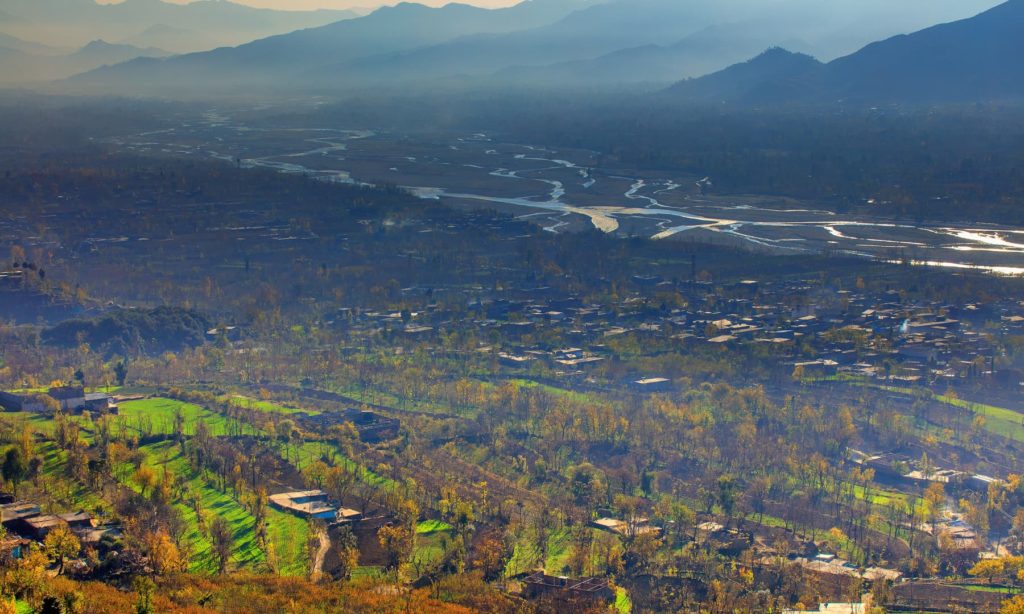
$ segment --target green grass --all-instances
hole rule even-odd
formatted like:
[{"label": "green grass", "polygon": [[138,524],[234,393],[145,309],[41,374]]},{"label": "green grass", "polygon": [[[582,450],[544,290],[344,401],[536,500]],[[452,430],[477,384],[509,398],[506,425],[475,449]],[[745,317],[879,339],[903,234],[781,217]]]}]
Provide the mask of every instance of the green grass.
[{"label": "green grass", "polygon": [[305,442],[291,450],[289,461],[301,471],[321,458],[326,454],[336,465],[344,467],[350,471],[354,471],[359,480],[371,486],[392,490],[399,485],[389,478],[381,476],[343,456],[336,445],[332,443],[315,441],[316,442]]},{"label": "green grass", "polygon": [[[185,479],[188,496],[197,498],[203,513],[219,516],[228,521],[234,536],[232,563],[234,567],[258,570],[265,566],[265,555],[257,546],[254,534],[255,520],[248,511],[233,498],[230,489],[225,493],[216,488],[200,474],[194,473],[174,442],[162,442],[140,448],[145,454],[144,464],[154,469],[160,477],[165,470]],[[305,545],[309,535],[309,526],[304,520],[270,509],[268,513],[268,529],[279,559],[282,573],[300,575],[306,572]],[[181,514],[185,524],[182,540],[190,551],[190,571],[198,573],[211,573],[216,571],[217,565],[211,543],[202,528],[200,518],[186,500],[173,504]],[[129,476],[124,483],[138,492],[139,488]]]},{"label": "green grass", "polygon": [[196,405],[175,400],[158,397],[136,401],[131,401],[120,404],[118,420],[127,427],[138,432],[159,435],[173,434],[175,414],[179,410],[184,418],[184,431],[186,435],[194,435],[196,426],[201,421],[206,424],[212,436],[221,436],[227,434],[229,422],[227,418]]},{"label": "green grass", "polygon": [[415,532],[419,535],[423,535],[430,534],[442,531],[450,531],[454,528],[449,524],[439,520],[427,520],[419,523]]},{"label": "green grass", "polygon": [[15,610],[16,614],[32,614],[35,612],[27,602],[18,599],[15,603]]},{"label": "green grass", "polygon": [[560,575],[568,563],[572,550],[572,546],[570,538],[570,532],[566,529],[560,529],[551,533],[548,538],[547,547],[548,549],[547,558],[544,564],[546,572],[550,574]]},{"label": "green grass", "polygon": [[616,595],[616,599],[614,605],[615,610],[620,614],[631,614],[633,607],[632,602],[628,593],[624,588],[616,587],[615,591]]},{"label": "green grass", "polygon": [[[985,417],[985,429],[997,435],[1003,436],[1018,441],[1024,442],[1024,414],[1005,408],[979,403],[935,393],[928,391],[932,399],[954,407],[967,410],[973,414]],[[915,389],[895,386],[871,385],[870,388],[911,396],[915,394]],[[968,423],[964,428],[970,428]]]},{"label": "green grass", "polygon": [[454,537],[454,531],[437,529],[426,531],[421,530],[426,524],[428,528],[434,528],[433,521],[427,521],[417,526],[417,536],[413,555],[413,559],[425,563],[428,568],[441,562],[445,553],[445,545],[451,542]]},{"label": "green grass", "polygon": [[221,401],[228,401],[241,407],[249,408],[261,411],[265,413],[276,413],[288,415],[292,415],[298,413],[305,413],[309,415],[318,415],[323,412],[311,409],[286,407],[282,405],[268,401],[258,400],[240,395],[230,395],[232,396],[221,397]]},{"label": "green grass", "polygon": [[997,586],[972,584],[957,584],[958,587],[973,592],[994,593],[1010,595],[1021,594],[1021,589]]},{"label": "green grass", "polygon": [[304,576],[308,571],[306,548],[311,532],[309,523],[305,520],[269,507],[267,514],[267,524],[269,537],[275,548],[280,566],[279,572],[283,575],[290,576]]},{"label": "green grass", "polygon": [[381,389],[362,389],[353,385],[349,387],[336,389],[332,391],[348,397],[359,403],[373,404],[432,414],[455,414],[469,416],[475,416],[475,410],[462,410],[425,399],[416,400]]}]

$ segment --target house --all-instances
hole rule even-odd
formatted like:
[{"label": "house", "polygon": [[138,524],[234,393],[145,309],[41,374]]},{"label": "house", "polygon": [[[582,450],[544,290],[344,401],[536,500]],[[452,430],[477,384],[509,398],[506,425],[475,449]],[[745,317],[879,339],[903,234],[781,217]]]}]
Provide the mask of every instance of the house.
[{"label": "house", "polygon": [[671,380],[659,377],[645,378],[632,382],[631,387],[635,390],[646,393],[666,392],[671,390]]},{"label": "house", "polygon": [[596,605],[600,604],[605,605],[611,604],[615,599],[615,593],[611,588],[607,579],[599,578],[587,578],[573,579],[566,577],[556,577],[539,572],[527,576],[523,581],[524,587],[523,596],[528,599],[552,598],[557,601],[570,602],[586,601]]},{"label": "house", "polygon": [[67,523],[61,517],[54,515],[39,515],[24,519],[21,522],[20,530],[15,531],[20,534],[35,540],[40,541],[44,540],[48,534],[60,527],[68,527]]},{"label": "house", "polygon": [[794,363],[794,371],[800,370],[805,377],[830,377],[836,375],[838,371],[838,362],[831,360],[820,359],[820,360],[800,362]]},{"label": "house", "polygon": [[84,387],[62,386],[49,389],[48,396],[56,400],[60,404],[61,410],[66,411],[73,410],[85,405],[86,401]]},{"label": "house", "polygon": [[535,359],[531,356],[525,355],[518,355],[502,352],[498,354],[499,361],[502,365],[510,367],[525,367]]},{"label": "house", "polygon": [[0,563],[5,563],[22,558],[22,553],[30,546],[31,541],[21,538],[8,536],[0,541]]},{"label": "house", "polygon": [[645,518],[634,519],[632,522],[610,518],[601,518],[590,523],[592,527],[622,536],[627,537],[631,537],[648,534],[660,534],[663,529],[649,524],[649,520]]},{"label": "house", "polygon": [[306,519],[318,519],[330,522],[337,520],[338,514],[338,508],[330,504],[328,494],[321,490],[311,490],[281,493],[269,496],[270,505],[278,509]]},{"label": "house", "polygon": [[979,474],[975,474],[968,477],[964,482],[964,487],[981,493],[986,494],[989,492],[989,487],[994,484],[1002,484],[1002,480],[988,476]]},{"label": "house", "polygon": [[117,408],[110,396],[104,393],[86,393],[84,387],[68,386],[52,387],[45,395],[31,395],[7,393],[0,393],[0,406],[10,411],[19,411],[41,413],[46,411],[46,405],[40,397],[47,396],[56,401],[63,412],[74,413],[84,411],[105,412],[116,413]]},{"label": "house", "polygon": [[73,530],[89,530],[95,528],[96,522],[92,516],[84,511],[74,513],[59,514],[58,517],[62,520]]},{"label": "house", "polygon": [[370,443],[378,443],[396,438],[399,433],[400,423],[398,419],[389,418],[373,411],[350,408],[340,412],[327,412],[316,415],[310,415],[303,413],[297,413],[293,417],[303,430],[323,433],[334,427],[350,422],[355,428],[363,442]]},{"label": "house", "polygon": [[583,349],[577,348],[568,348],[566,349],[557,350],[553,353],[558,361],[569,361],[583,359],[585,354]]}]

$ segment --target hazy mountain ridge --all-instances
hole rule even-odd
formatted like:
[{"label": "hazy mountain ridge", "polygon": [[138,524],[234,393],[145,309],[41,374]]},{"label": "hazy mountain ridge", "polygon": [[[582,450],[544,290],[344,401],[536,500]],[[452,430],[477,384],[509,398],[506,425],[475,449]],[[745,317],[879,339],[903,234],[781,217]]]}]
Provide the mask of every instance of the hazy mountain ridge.
[{"label": "hazy mountain ridge", "polygon": [[715,72],[769,47],[782,46],[828,59],[857,50],[882,32],[885,36],[926,25],[923,6],[931,7],[930,15],[970,15],[970,7],[989,7],[993,0],[909,0],[896,6],[880,0],[869,0],[844,9],[812,0],[696,0],[684,3],[671,0],[532,0],[510,8],[490,10],[456,3],[437,9],[407,3],[376,11],[368,16],[263,39],[236,47],[189,55],[161,63],[137,62],[100,71],[73,80],[76,86],[131,91],[158,91],[186,79],[197,91],[216,92],[229,80],[233,86],[326,92],[381,85],[398,86],[433,83],[440,79],[458,78],[469,84],[532,86],[627,86],[638,83],[665,83]]},{"label": "hazy mountain ridge", "polygon": [[677,83],[667,93],[685,100],[717,100],[756,104],[770,103],[839,101],[931,103],[1024,98],[1024,67],[1008,58],[1020,58],[1024,52],[1024,39],[1019,35],[1024,27],[1024,0],[1011,0],[974,17],[873,43],[854,53],[823,65],[812,64],[787,51],[774,50],[750,61],[702,78]]},{"label": "hazy mountain ridge", "polygon": [[59,79],[103,66],[119,64],[139,57],[158,58],[172,56],[168,51],[153,47],[142,48],[131,45],[112,43],[101,40],[94,40],[81,48],[70,53],[64,53],[59,50],[39,45],[13,46],[4,44],[8,37],[0,38],[0,49],[5,49],[6,53],[0,53],[0,82],[15,85],[26,85]]},{"label": "hazy mountain ridge", "polygon": [[[129,82],[145,87],[160,87],[179,79],[186,79],[198,85],[215,89],[223,86],[226,73],[230,73],[233,88],[242,83],[257,87],[327,86],[325,79],[332,79],[342,72],[341,68],[359,58],[400,54],[465,36],[503,33],[515,30],[533,28],[581,5],[581,0],[534,0],[505,9],[490,10],[463,4],[450,4],[437,9],[411,3],[382,8],[365,17],[337,22],[324,26],[258,40],[241,46],[182,56],[163,63],[135,62],[75,78],[75,83],[104,87],[123,87]],[[314,74],[314,69],[322,69],[323,74]]]},{"label": "hazy mountain ridge", "polygon": [[[0,29],[19,38],[38,41],[55,46],[81,46],[92,40],[129,41],[140,47],[160,46],[176,53],[204,50],[219,46],[236,45],[272,35],[355,17],[356,13],[349,11],[278,11],[254,8],[224,0],[203,0],[182,5],[156,0],[127,0],[123,3],[102,5],[90,0],[1,0],[0,10],[12,17],[4,20]],[[168,29],[159,40],[150,40],[145,34],[157,25]],[[168,32],[177,33],[168,37]]]},{"label": "hazy mountain ridge", "polygon": [[789,81],[803,76],[816,74],[824,65],[812,57],[804,54],[794,53],[778,47],[769,50],[746,62],[733,65],[723,70],[703,77],[682,81],[669,89],[668,94],[692,101],[712,102],[726,100],[743,100],[750,96],[767,82]]}]

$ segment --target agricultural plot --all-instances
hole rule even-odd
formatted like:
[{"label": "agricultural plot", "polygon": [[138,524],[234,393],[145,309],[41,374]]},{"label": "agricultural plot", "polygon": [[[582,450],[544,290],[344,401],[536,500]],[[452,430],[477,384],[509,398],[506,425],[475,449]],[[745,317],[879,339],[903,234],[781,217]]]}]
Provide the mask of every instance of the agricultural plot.
[{"label": "agricultural plot", "polygon": [[[173,442],[162,442],[141,447],[145,455],[144,466],[151,468],[161,477],[165,472],[182,479],[184,496],[174,504],[182,515],[186,528],[183,534],[183,541],[191,552],[190,571],[210,574],[217,569],[213,548],[205,529],[209,519],[214,515],[227,519],[234,535],[232,566],[261,571],[266,565],[266,554],[258,548],[254,533],[255,519],[230,493],[221,491],[200,473],[194,472]],[[288,575],[303,575],[306,570],[305,546],[309,533],[309,527],[305,521],[269,508],[268,513],[268,530],[276,551],[281,572]],[[124,483],[137,491],[142,488],[129,477]]]}]

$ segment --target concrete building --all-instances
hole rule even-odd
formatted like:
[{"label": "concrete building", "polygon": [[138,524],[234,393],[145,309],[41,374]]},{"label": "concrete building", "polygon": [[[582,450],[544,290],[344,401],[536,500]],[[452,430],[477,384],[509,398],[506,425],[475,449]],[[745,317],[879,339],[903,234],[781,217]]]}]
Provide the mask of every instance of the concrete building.
[{"label": "concrete building", "polygon": [[310,490],[281,493],[269,496],[269,501],[272,506],[278,509],[306,519],[318,519],[329,523],[340,522],[353,522],[360,519],[362,514],[357,511],[345,508],[340,508],[332,504],[327,493],[321,490]]}]

